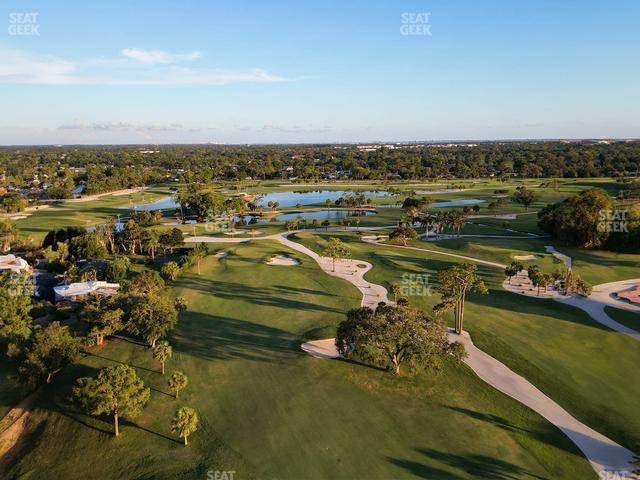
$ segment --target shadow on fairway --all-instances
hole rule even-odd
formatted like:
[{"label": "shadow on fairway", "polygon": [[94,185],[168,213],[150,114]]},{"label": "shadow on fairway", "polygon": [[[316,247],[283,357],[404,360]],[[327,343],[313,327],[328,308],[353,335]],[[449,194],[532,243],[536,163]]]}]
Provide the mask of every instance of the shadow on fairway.
[{"label": "shadow on fairway", "polygon": [[[433,449],[419,448],[415,450],[427,457],[432,461],[438,462],[463,471],[473,478],[479,478],[495,480],[511,480],[525,476],[540,480],[549,480],[548,477],[542,477],[514,464],[484,455],[473,454],[461,455],[443,452]],[[435,479],[456,480],[465,478],[440,469],[414,461],[390,458],[388,461],[406,470],[416,476],[422,478]]]},{"label": "shadow on fairway", "polygon": [[294,299],[298,294],[328,295],[324,292],[306,289],[299,289],[292,287],[273,286],[267,287],[254,287],[246,285],[242,286],[237,283],[214,280],[203,278],[193,278],[184,283],[184,288],[206,293],[226,300],[245,301],[254,305],[285,308],[295,310],[344,313],[338,309],[328,307],[315,303],[306,302]]},{"label": "shadow on fairway", "polygon": [[[572,441],[562,433],[555,435],[554,434],[561,431],[549,423],[544,423],[546,430],[536,430],[526,429],[512,423],[503,417],[497,415],[475,411],[468,409],[443,405],[443,407],[460,413],[484,422],[490,423],[504,430],[514,433],[521,433],[526,436],[551,445],[572,454],[582,457],[582,454]],[[557,436],[561,436],[563,441],[558,441]],[[548,442],[551,439],[555,439],[553,443]]]},{"label": "shadow on fairway", "polygon": [[186,312],[174,336],[174,351],[181,352],[209,360],[220,360],[241,359],[268,362],[280,362],[285,357],[293,357],[305,354],[300,348],[300,340],[298,336],[280,329],[243,320],[237,320],[232,318],[193,312]]}]

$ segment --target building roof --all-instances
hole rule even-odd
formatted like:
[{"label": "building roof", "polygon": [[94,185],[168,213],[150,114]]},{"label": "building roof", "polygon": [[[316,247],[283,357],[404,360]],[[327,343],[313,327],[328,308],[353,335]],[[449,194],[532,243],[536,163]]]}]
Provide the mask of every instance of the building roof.
[{"label": "building roof", "polygon": [[57,296],[64,297],[73,297],[98,293],[105,290],[115,290],[120,288],[120,283],[109,283],[105,281],[91,281],[89,282],[79,282],[66,285],[62,285],[54,287],[54,291]]},{"label": "building roof", "polygon": [[6,255],[0,255],[0,270],[11,270],[16,271],[26,270],[30,271],[31,269],[30,265],[23,259],[12,254]]}]

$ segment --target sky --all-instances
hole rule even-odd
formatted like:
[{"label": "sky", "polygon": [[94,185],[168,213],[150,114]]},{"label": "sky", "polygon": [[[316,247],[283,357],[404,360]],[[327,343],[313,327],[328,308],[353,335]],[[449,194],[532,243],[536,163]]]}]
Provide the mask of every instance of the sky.
[{"label": "sky", "polygon": [[640,1],[542,1],[264,0],[99,1],[3,0],[0,5],[0,144],[223,143],[305,143],[578,138],[640,138]]}]

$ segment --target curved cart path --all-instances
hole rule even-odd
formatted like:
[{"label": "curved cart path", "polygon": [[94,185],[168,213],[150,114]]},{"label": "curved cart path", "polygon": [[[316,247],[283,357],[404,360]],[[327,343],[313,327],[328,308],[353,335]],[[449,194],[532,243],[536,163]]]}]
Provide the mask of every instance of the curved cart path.
[{"label": "curved cart path", "polygon": [[[630,451],[580,422],[524,378],[511,370],[505,365],[475,346],[467,332],[459,336],[452,333],[448,335],[452,341],[460,341],[464,344],[468,354],[465,362],[483,381],[532,409],[564,432],[584,454],[601,478],[631,479],[629,472],[634,454]],[[326,273],[345,279],[357,287],[363,295],[362,305],[375,307],[379,301],[388,302],[386,289],[380,285],[373,284],[364,280],[363,275],[373,267],[370,263],[357,260],[340,261],[333,272],[330,259],[322,257],[306,247],[288,239],[288,234],[296,232],[288,232],[260,238],[275,240],[314,259]],[[318,358],[336,358],[340,356],[335,348],[334,339],[326,339],[302,344],[301,349]],[[503,268],[503,265],[453,254],[431,251],[435,253],[462,258]],[[201,237],[205,242],[216,242],[215,237]],[[249,239],[235,239],[238,243]],[[357,264],[366,265],[366,268],[359,268]],[[420,249],[414,247],[399,247]],[[190,241],[204,241],[195,239]]]}]

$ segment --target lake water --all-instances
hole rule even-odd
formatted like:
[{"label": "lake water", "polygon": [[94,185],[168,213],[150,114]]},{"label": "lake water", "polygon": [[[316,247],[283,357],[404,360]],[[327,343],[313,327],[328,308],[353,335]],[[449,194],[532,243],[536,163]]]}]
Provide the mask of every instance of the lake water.
[{"label": "lake water", "polygon": [[[342,190],[323,190],[317,191],[297,192],[293,191],[269,193],[261,197],[258,204],[267,207],[268,202],[279,202],[279,208],[288,208],[295,207],[298,203],[301,205],[324,204],[327,198],[334,202],[345,194],[354,192]],[[150,211],[180,208],[176,197],[164,197],[154,202],[122,207],[126,209],[131,209],[139,211]],[[365,196],[372,197],[384,197],[390,195],[385,191],[364,191]]]},{"label": "lake water", "polygon": [[[256,218],[258,223],[265,223],[273,221],[305,220],[309,221],[316,220],[320,222],[324,220],[330,219],[344,218],[350,216],[364,216],[375,215],[377,212],[370,211],[348,210],[321,210],[323,211],[305,212],[283,214],[275,217],[267,218],[256,216],[255,217],[248,215],[244,217],[245,222],[249,222],[252,218]],[[236,217],[234,221],[240,221],[240,217]]]},{"label": "lake water", "polygon": [[[429,208],[441,208],[462,206],[466,206],[479,204],[485,202],[485,200],[473,199],[460,199],[462,200],[447,201],[435,202],[430,205]],[[393,204],[377,205],[376,208],[401,208],[402,203],[397,204]]]},{"label": "lake water", "polygon": [[[260,199],[259,204],[266,207],[269,202],[277,202],[280,204],[279,208],[287,208],[294,207],[298,204],[303,205],[324,204],[327,198],[334,202],[345,194],[353,194],[353,191],[337,190],[321,190],[318,191],[294,192],[296,191],[278,192],[270,193],[265,195]],[[384,197],[389,196],[388,192],[384,191],[363,191],[362,193],[368,197]]]},{"label": "lake water", "polygon": [[462,206],[474,205],[486,202],[485,200],[473,199],[464,199],[462,200],[446,201],[433,203],[430,207],[435,208],[451,207]]},{"label": "lake water", "polygon": [[141,204],[130,206],[125,206],[120,208],[126,209],[130,209],[138,211],[152,211],[159,210],[172,209],[179,208],[179,203],[176,197],[165,197],[151,203]]}]

